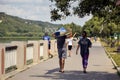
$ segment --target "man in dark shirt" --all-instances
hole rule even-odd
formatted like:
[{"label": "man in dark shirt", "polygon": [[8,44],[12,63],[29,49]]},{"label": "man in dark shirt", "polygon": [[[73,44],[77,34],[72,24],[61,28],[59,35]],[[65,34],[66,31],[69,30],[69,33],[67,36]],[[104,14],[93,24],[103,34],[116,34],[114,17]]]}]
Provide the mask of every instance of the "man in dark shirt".
[{"label": "man in dark shirt", "polygon": [[59,72],[62,72],[63,74],[64,70],[65,59],[67,56],[67,51],[66,47],[67,49],[67,44],[65,40],[66,40],[67,37],[69,37],[69,35],[64,35],[60,36],[60,32],[56,32],[55,34],[54,32],[54,36],[57,40],[57,47],[58,51],[59,63],[60,68]]},{"label": "man in dark shirt", "polygon": [[[66,58],[66,45],[67,45],[65,41],[65,40],[67,37],[65,34],[64,36],[60,36],[56,38],[57,40],[57,47],[60,60],[62,58]],[[61,53],[61,51],[62,51],[62,52]]]},{"label": "man in dark shirt", "polygon": [[82,58],[83,70],[84,68],[83,72],[86,73],[86,69],[88,64],[89,50],[90,46],[91,48],[92,43],[91,42],[87,37],[87,33],[84,31],[83,30],[82,36],[83,37],[79,40],[78,45],[76,52],[76,54],[78,54],[78,50],[80,46],[80,53]]}]

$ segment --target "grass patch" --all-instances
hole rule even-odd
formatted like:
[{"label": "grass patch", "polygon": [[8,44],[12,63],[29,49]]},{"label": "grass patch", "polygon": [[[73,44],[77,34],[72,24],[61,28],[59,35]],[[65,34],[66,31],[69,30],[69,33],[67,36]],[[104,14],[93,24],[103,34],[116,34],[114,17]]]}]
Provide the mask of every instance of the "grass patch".
[{"label": "grass patch", "polygon": [[119,68],[120,66],[120,54],[110,54],[118,66]]},{"label": "grass patch", "polygon": [[117,49],[117,47],[112,47],[108,46],[105,42],[101,42],[105,49],[110,53],[112,53],[116,51]]},{"label": "grass patch", "polygon": [[105,47],[108,52],[111,53],[115,52],[117,49],[117,47],[112,48],[110,47]]},{"label": "grass patch", "polygon": [[111,48],[108,44],[102,41],[101,42],[101,43],[109,54],[110,54],[113,59],[118,66],[119,68],[120,66],[120,53],[116,52],[117,48],[117,46]]}]

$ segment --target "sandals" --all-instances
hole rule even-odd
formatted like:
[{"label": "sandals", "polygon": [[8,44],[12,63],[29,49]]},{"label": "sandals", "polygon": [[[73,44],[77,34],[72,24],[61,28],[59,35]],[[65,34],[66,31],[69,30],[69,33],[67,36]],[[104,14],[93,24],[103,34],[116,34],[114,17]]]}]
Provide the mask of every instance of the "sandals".
[{"label": "sandals", "polygon": [[59,72],[64,73],[64,71],[59,70]]}]

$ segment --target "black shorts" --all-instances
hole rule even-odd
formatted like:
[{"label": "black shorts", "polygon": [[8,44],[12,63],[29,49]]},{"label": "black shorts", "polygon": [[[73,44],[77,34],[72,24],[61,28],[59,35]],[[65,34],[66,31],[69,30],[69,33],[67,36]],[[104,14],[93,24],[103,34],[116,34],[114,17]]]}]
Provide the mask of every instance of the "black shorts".
[{"label": "black shorts", "polygon": [[48,45],[48,49],[51,49],[51,45],[49,43]]},{"label": "black shorts", "polygon": [[72,45],[68,45],[68,50],[71,50],[72,49]]}]

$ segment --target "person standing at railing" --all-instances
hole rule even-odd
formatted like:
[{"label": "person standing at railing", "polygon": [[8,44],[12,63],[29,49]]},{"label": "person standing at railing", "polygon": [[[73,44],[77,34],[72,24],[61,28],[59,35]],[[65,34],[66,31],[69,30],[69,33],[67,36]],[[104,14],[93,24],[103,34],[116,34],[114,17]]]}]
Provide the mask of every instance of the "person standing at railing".
[{"label": "person standing at railing", "polygon": [[49,37],[47,32],[46,32],[43,37],[43,40],[47,40],[48,42],[48,57],[51,58],[54,56],[50,53],[51,46],[50,35]]}]

